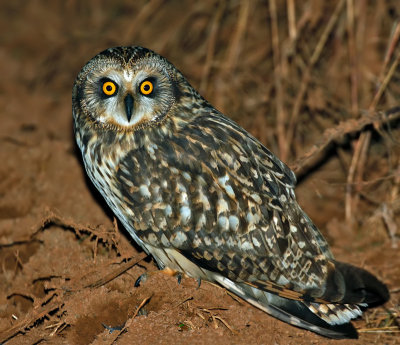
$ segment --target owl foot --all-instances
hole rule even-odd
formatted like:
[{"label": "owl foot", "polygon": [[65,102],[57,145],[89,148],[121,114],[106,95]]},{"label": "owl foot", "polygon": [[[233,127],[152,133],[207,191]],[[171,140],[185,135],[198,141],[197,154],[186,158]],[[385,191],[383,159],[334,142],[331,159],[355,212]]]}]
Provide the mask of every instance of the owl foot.
[{"label": "owl foot", "polygon": [[144,273],[138,277],[134,284],[134,287],[139,287],[141,282],[145,282],[147,280],[148,276],[148,274],[146,273]]},{"label": "owl foot", "polygon": [[123,329],[124,325],[116,326],[115,327],[109,326],[103,323],[102,322],[103,327],[107,329],[111,335],[112,332],[113,334],[113,332],[118,330],[119,331]]},{"label": "owl foot", "polygon": [[139,276],[135,282],[134,285],[134,287],[139,287],[142,282],[144,283],[148,278],[150,276],[155,274],[160,273],[170,276],[177,277],[177,281],[179,285],[180,284],[182,279],[182,274],[179,272],[171,269],[167,267],[167,268],[160,270],[156,271],[146,272]]}]

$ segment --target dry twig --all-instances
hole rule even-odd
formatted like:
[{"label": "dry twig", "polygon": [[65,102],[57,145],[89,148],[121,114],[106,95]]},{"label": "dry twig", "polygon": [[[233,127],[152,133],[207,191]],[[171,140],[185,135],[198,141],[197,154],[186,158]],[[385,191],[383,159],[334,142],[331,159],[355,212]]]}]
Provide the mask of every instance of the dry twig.
[{"label": "dry twig", "polygon": [[382,126],[396,121],[400,119],[400,107],[398,108],[394,108],[386,112],[380,112],[370,113],[358,119],[351,119],[339,123],[336,127],[327,129],[324,133],[320,141],[314,145],[311,149],[294,163],[290,165],[299,180],[300,180],[310,171],[313,169],[325,159],[329,149],[331,148],[333,144],[339,144],[343,142],[348,135],[363,131],[366,127],[371,126],[378,128]]},{"label": "dry twig", "polygon": [[[39,300],[31,297],[34,302],[34,307],[24,318],[19,320],[19,322],[9,329],[0,334],[0,344],[14,337],[19,334],[23,334],[27,332],[39,322],[44,320],[53,318],[58,316],[61,318],[60,314],[62,310],[66,300],[71,298],[73,294],[83,289],[92,288],[97,288],[109,282],[128,270],[145,258],[148,254],[142,253],[136,257],[129,260],[116,270],[111,271],[100,279],[98,278],[97,270],[83,275],[79,272],[77,276],[70,279],[62,285],[53,289],[54,293]],[[77,224],[70,220],[66,220],[52,213],[51,213],[42,220],[40,224],[31,236],[32,239],[45,228],[50,225],[56,225],[64,228],[73,229],[78,235],[82,232],[99,233],[89,227]],[[58,328],[49,335],[51,336],[67,327],[69,324],[56,317]],[[25,294],[20,294],[24,296],[30,296]],[[93,274],[95,278],[90,278]]]},{"label": "dry twig", "polygon": [[[346,220],[350,228],[352,219],[352,208],[356,207],[359,201],[359,188],[356,189],[357,193],[353,199],[353,181],[361,182],[367,158],[367,153],[371,138],[371,132],[364,132],[357,141],[353,155],[347,178],[347,182],[345,202],[345,208]],[[381,72],[380,80],[382,81],[379,88],[374,97],[369,108],[370,113],[375,110],[395,71],[400,61],[400,52],[398,53],[396,58],[393,62],[385,76],[384,72],[394,51],[394,47],[398,44],[400,37],[400,23],[398,23],[394,34],[389,44],[389,47]],[[358,172],[356,177],[356,171]]]},{"label": "dry twig", "polygon": [[[331,32],[333,29],[345,4],[345,0],[340,0],[337,5],[317,44],[315,48],[305,71],[302,78],[299,90],[293,108],[286,137],[286,144],[289,149],[294,138],[294,134],[298,118],[303,100],[306,93],[307,89],[311,76],[311,72],[318,60]],[[286,156],[282,156],[283,161],[287,159]]]},{"label": "dry twig", "polygon": [[135,312],[132,317],[129,318],[126,322],[123,328],[117,333],[115,335],[111,341],[110,344],[116,344],[116,342],[122,334],[126,332],[128,328],[132,325],[133,321],[145,304],[150,300],[152,296],[150,296],[145,298],[144,298],[138,307],[137,307]]}]

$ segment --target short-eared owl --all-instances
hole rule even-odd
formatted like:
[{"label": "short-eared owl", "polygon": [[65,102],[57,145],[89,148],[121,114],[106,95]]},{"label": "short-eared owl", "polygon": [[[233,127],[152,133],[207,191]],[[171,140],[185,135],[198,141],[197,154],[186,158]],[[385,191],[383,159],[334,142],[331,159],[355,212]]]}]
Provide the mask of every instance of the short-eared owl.
[{"label": "short-eared owl", "polygon": [[355,338],[358,334],[349,321],[361,315],[361,308],[383,303],[390,298],[385,285],[367,271],[335,260],[320,232],[296,202],[294,188],[296,181],[294,173],[255,138],[233,121],[219,112],[201,96],[172,64],[152,51],[141,47],[118,47],[103,51],[88,62],[79,73],[73,88],[73,112],[75,133],[87,173],[110,207],[132,237],[145,251],[153,256],[160,268],[167,268],[194,278],[216,282],[271,315],[290,324],[333,338]]}]

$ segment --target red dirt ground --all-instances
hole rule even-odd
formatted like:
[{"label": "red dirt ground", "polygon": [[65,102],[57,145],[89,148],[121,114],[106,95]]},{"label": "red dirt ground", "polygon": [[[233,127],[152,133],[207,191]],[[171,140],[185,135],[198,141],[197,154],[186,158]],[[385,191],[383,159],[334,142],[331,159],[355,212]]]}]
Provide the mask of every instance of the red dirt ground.
[{"label": "red dirt ground", "polygon": [[[392,298],[385,306],[370,310],[353,323],[360,331],[359,341],[333,341],[283,323],[227,293],[224,289],[205,282],[198,289],[195,281],[185,277],[179,286],[175,278],[155,273],[137,289],[133,286],[139,274],[157,269],[149,257],[128,269],[129,262],[144,255],[114,218],[86,177],[72,136],[71,89],[75,77],[84,63],[101,50],[114,45],[143,45],[164,55],[182,71],[196,88],[219,109],[232,117],[291,165],[321,139],[324,131],[362,113],[363,109],[387,109],[399,105],[398,40],[400,6],[397,1],[378,2],[375,6],[363,1],[300,2],[296,4],[294,22],[289,20],[292,1],[247,2],[189,1],[65,1],[21,1],[0,2],[0,76],[0,261],[0,343],[13,344],[294,344],[399,344],[400,258],[398,245],[400,216],[400,169],[399,122],[376,127],[365,150],[361,151],[355,177],[349,180],[353,156],[360,141],[358,132],[335,143],[322,162],[304,174],[297,189],[299,202],[323,232],[339,260],[367,268],[387,284]],[[388,82],[376,104],[371,105],[386,77]],[[289,117],[296,105],[296,99],[300,99],[299,116]],[[322,47],[315,62],[311,57],[319,43]],[[292,122],[296,129],[292,138],[289,129]],[[124,329],[110,332],[110,328],[124,325]],[[329,32],[328,21],[337,18]],[[327,29],[326,42],[320,41]]]}]

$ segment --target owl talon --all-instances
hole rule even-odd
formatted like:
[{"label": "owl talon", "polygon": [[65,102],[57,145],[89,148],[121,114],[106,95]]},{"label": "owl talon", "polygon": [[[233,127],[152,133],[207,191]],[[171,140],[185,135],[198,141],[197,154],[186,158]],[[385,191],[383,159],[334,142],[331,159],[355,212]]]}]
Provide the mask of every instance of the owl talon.
[{"label": "owl talon", "polygon": [[146,281],[148,277],[147,273],[144,273],[138,277],[134,284],[134,287],[138,287],[140,286],[141,282],[145,282]]},{"label": "owl talon", "polygon": [[201,285],[201,278],[198,278],[197,281],[198,284],[197,289],[199,289]]},{"label": "owl talon", "polygon": [[134,284],[134,287],[139,287],[141,283],[143,283],[151,276],[157,273],[162,273],[169,276],[176,277],[177,277],[178,284],[180,284],[182,279],[182,274],[176,271],[169,268],[165,268],[159,271],[153,271],[144,273],[138,277]]}]

